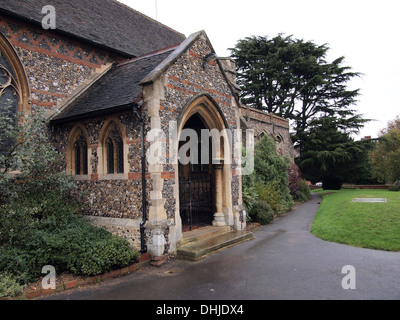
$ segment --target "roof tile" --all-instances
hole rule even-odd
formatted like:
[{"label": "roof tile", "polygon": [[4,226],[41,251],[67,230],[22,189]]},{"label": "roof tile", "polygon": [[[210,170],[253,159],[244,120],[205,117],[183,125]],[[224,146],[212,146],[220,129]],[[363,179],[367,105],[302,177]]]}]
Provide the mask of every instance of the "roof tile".
[{"label": "roof tile", "polygon": [[93,84],[79,96],[69,104],[57,115],[52,118],[53,121],[63,121],[76,119],[84,115],[94,115],[109,112],[119,108],[128,106],[135,102],[142,95],[142,89],[141,80],[171,54],[172,48],[160,53],[152,54],[142,57],[133,59],[130,61],[113,66],[110,70]]},{"label": "roof tile", "polygon": [[39,25],[45,16],[42,12],[42,8],[46,5],[53,5],[56,11],[56,26],[58,31],[72,35],[79,38],[101,46],[110,48],[117,52],[130,57],[136,57],[168,47],[177,45],[185,39],[184,35],[174,30],[115,0],[0,0],[0,12],[28,20]]}]

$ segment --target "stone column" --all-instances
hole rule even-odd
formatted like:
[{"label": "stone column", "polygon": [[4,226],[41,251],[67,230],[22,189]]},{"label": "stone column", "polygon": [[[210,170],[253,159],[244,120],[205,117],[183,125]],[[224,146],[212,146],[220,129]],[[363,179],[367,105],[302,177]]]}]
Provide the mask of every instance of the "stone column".
[{"label": "stone column", "polygon": [[226,222],[224,213],[223,212],[223,170],[224,164],[223,166],[223,161],[219,161],[220,163],[214,165],[215,175],[215,186],[216,208],[216,212],[214,216],[213,226],[226,226]]}]

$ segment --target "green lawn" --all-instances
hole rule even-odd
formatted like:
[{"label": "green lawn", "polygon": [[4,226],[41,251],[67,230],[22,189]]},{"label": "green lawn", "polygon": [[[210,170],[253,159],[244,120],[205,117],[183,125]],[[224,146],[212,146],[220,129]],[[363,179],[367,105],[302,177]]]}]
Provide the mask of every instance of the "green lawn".
[{"label": "green lawn", "polygon": [[[332,191],[319,189],[314,191],[322,195],[323,199],[312,226],[312,234],[320,238],[328,241],[346,244],[359,247],[392,251],[400,251],[400,192],[395,192],[383,190],[363,190],[343,189],[339,191]],[[355,203],[351,201],[355,198],[385,198],[389,201],[386,203]]]}]

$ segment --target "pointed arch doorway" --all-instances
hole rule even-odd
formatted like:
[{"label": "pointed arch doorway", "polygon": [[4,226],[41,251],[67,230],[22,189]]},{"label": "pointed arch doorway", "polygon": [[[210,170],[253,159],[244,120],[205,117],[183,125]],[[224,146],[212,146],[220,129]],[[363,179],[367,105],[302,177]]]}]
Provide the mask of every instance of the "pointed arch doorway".
[{"label": "pointed arch doorway", "polygon": [[[179,192],[179,210],[183,232],[210,225],[227,226],[224,207],[231,202],[227,195],[231,196],[230,177],[227,173],[228,166],[223,159],[227,152],[226,142],[229,142],[224,129],[227,129],[226,122],[216,103],[206,94],[195,99],[186,109],[180,122],[179,131],[179,154],[178,158]],[[219,140],[216,144],[209,133],[217,131]],[[209,134],[208,138],[203,136],[204,132]]]},{"label": "pointed arch doorway", "polygon": [[[182,131],[180,140],[179,149],[185,148],[186,144],[190,143],[194,144],[185,152],[188,159],[194,160],[187,163],[179,162],[179,186],[180,214],[182,221],[182,227],[183,231],[187,231],[204,226],[211,225],[212,223],[215,211],[214,186],[213,168],[211,164],[210,152],[207,163],[202,163],[201,159],[203,155],[200,138],[201,136],[201,131],[209,129],[200,115],[196,113],[187,121]],[[192,130],[192,132],[198,139],[193,140],[194,136],[186,136],[184,141],[182,135],[186,132],[191,132],[187,130]]]}]

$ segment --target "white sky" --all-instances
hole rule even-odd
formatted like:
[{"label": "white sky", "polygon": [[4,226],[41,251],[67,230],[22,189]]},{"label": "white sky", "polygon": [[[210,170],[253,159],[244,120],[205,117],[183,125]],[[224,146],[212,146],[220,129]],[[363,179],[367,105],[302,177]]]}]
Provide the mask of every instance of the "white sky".
[{"label": "white sky", "polygon": [[368,124],[360,133],[359,138],[369,135],[377,137],[381,129],[385,128],[388,122],[400,114],[400,92],[398,76],[400,76],[399,34],[400,30],[400,0],[279,0],[204,0],[200,1],[188,0],[118,0],[187,36],[197,31],[205,30],[218,56],[230,56],[229,48],[234,47],[238,40],[252,35],[273,37],[280,33],[291,35],[295,38],[313,41],[318,45],[327,44],[331,49],[328,56],[329,63],[340,56],[345,56],[344,65],[349,66],[355,71],[365,74],[362,78],[353,81],[349,86],[353,89],[360,88],[362,93],[355,109],[366,118],[377,120]]}]

